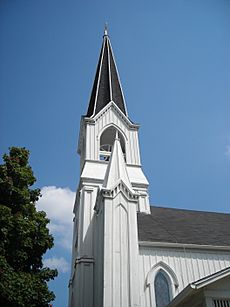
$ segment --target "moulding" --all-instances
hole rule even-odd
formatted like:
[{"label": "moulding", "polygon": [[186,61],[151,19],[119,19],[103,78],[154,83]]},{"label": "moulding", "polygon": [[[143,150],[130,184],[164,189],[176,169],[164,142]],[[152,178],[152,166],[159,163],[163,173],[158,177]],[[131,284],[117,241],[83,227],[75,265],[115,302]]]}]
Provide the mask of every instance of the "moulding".
[{"label": "moulding", "polygon": [[153,247],[172,248],[177,248],[183,249],[185,248],[190,249],[194,249],[211,250],[217,250],[230,251],[230,246],[220,246],[208,245],[190,244],[175,243],[163,242],[157,242],[143,241],[139,241],[139,245],[142,246],[149,247]]}]

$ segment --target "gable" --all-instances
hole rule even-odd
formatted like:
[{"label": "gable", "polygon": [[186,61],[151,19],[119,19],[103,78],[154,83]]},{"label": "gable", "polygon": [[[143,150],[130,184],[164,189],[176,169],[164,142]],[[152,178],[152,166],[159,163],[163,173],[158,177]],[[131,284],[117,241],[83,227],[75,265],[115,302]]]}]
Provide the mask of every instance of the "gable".
[{"label": "gable", "polygon": [[132,123],[129,118],[125,115],[113,101],[110,101],[108,104],[103,107],[93,119],[89,119],[92,121],[92,120],[96,122],[95,123],[99,122],[102,120],[107,123],[114,123],[123,130],[125,129],[121,127],[124,125],[127,129],[132,128],[138,129],[140,125]]},{"label": "gable", "polygon": [[230,293],[229,289],[230,281],[230,267],[219,271],[205,277],[190,284],[171,301],[168,307],[181,307],[186,306],[190,307],[197,306],[203,306],[228,307],[230,303]]}]

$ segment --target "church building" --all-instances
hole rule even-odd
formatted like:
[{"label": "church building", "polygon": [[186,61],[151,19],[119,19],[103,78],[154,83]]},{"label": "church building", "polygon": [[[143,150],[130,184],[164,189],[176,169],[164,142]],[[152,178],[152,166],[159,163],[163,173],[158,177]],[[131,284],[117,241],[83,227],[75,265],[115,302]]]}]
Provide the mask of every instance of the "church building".
[{"label": "church building", "polygon": [[149,183],[142,169],[138,136],[139,125],[135,124],[129,117],[109,36],[105,28],[102,46],[87,112],[81,119],[78,149],[80,157],[80,178],[74,208],[74,221],[71,274],[69,284],[69,307],[226,307],[230,307],[230,214],[196,211],[158,207],[149,205],[148,187]]}]

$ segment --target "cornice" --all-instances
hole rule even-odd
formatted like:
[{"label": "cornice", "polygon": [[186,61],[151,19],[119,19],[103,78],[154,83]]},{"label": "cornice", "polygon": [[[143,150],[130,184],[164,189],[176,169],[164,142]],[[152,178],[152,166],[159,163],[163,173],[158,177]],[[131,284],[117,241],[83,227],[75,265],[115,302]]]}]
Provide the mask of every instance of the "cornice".
[{"label": "cornice", "polygon": [[190,244],[175,243],[165,242],[157,242],[143,241],[139,241],[139,245],[145,247],[155,247],[166,248],[189,249],[209,250],[230,251],[230,246],[222,246],[208,245]]}]

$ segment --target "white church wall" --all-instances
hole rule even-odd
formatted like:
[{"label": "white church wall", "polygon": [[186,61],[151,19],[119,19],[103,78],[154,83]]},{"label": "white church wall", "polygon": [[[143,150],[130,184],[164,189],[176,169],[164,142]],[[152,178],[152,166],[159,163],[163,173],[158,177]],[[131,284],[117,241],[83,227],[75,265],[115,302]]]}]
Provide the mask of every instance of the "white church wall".
[{"label": "white church wall", "polygon": [[157,264],[161,262],[170,267],[175,274],[178,281],[178,287],[173,288],[173,296],[177,295],[181,291],[190,283],[230,266],[230,251],[218,250],[213,249],[213,250],[181,248],[176,248],[148,247],[140,246],[139,255],[139,270],[140,278],[141,300],[141,307],[155,307],[154,280],[152,281],[152,285],[147,285],[147,277],[153,267]]}]

